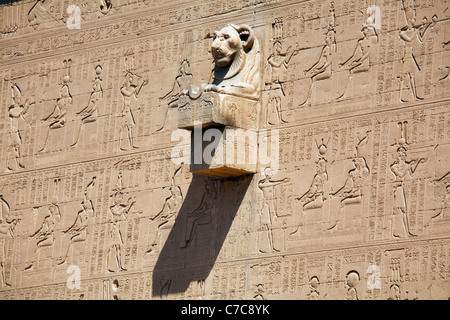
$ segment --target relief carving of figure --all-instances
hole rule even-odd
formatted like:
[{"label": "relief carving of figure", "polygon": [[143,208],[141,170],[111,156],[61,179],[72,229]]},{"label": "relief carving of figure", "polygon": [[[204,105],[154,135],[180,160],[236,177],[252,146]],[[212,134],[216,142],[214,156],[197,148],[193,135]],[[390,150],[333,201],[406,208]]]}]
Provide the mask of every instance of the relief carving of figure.
[{"label": "relief carving of figure", "polygon": [[424,99],[418,96],[416,85],[416,72],[421,70],[413,50],[415,41],[417,40],[422,43],[424,35],[428,28],[436,23],[437,19],[436,14],[432,18],[432,22],[429,23],[425,17],[420,25],[416,25],[416,14],[414,4],[405,5],[405,1],[402,0],[402,3],[406,22],[406,26],[400,30],[399,35],[400,38],[403,42],[404,48],[402,60],[401,71],[399,78],[399,96],[401,102],[406,102],[402,96],[403,85],[405,80],[409,80],[409,87],[415,101],[422,100]]},{"label": "relief carving of figure", "polygon": [[133,145],[133,137],[132,128],[136,123],[131,107],[132,103],[132,97],[135,97],[137,99],[142,87],[148,84],[148,80],[142,80],[142,78],[128,71],[125,77],[125,81],[123,85],[120,90],[123,98],[123,106],[121,116],[121,121],[119,135],[119,144],[120,150],[127,150],[122,147],[122,139],[123,131],[127,130],[126,131],[128,137],[129,147],[133,149],[139,148]]},{"label": "relief carving of figure", "polygon": [[9,106],[8,112],[10,120],[10,134],[8,150],[7,162],[7,169],[12,171],[14,167],[9,163],[13,157],[14,159],[16,168],[24,168],[22,161],[22,139],[19,128],[19,120],[24,118],[24,117],[28,111],[30,106],[34,104],[34,102],[29,103],[27,98],[23,103],[22,98],[22,94],[20,89],[18,85],[14,84],[12,87],[13,93],[13,105]]},{"label": "relief carving of figure", "polygon": [[90,94],[89,100],[87,106],[76,114],[81,118],[81,122],[76,139],[72,146],[76,146],[80,137],[83,128],[85,124],[96,121],[98,116],[98,108],[99,102],[103,97],[102,80],[100,76],[103,68],[99,64],[95,69],[95,78],[93,82],[91,96]]},{"label": "relief carving of figure", "polygon": [[298,227],[295,231],[290,234],[291,236],[299,232],[300,228],[303,224],[304,215],[306,210],[322,208],[326,199],[324,195],[324,186],[328,179],[328,174],[326,165],[327,161],[325,157],[327,151],[328,150],[322,139],[322,143],[320,146],[316,143],[318,149],[319,159],[315,162],[316,166],[316,172],[314,176],[309,189],[299,197],[297,197],[294,199],[302,204],[302,211],[300,215],[300,220],[298,223]]},{"label": "relief carving of figure", "polygon": [[332,67],[334,56],[336,52],[336,33],[333,28],[329,28],[329,29],[325,36],[325,45],[323,46],[317,62],[313,64],[310,68],[304,71],[305,75],[310,78],[310,83],[305,101],[299,105],[301,106],[310,105],[311,101],[312,90],[314,86],[317,81],[323,80],[331,78],[332,72]]},{"label": "relief carving of figure", "polygon": [[349,84],[353,79],[353,75],[357,73],[365,72],[369,71],[371,67],[371,63],[370,58],[374,48],[378,43],[378,36],[376,31],[374,27],[370,25],[364,24],[361,31],[363,35],[363,38],[359,39],[357,43],[354,51],[351,57],[350,57],[344,62],[339,64],[340,68],[345,67],[349,73],[346,82],[343,94],[336,99],[342,99],[346,97]]},{"label": "relief carving of figure", "polygon": [[48,141],[50,136],[50,132],[55,129],[61,128],[65,126],[66,118],[67,111],[73,101],[73,99],[70,93],[69,86],[70,79],[69,72],[69,68],[71,61],[70,59],[63,61],[67,69],[67,72],[63,79],[63,84],[59,92],[59,97],[56,101],[55,106],[53,110],[48,116],[41,120],[41,122],[48,122],[48,129],[43,148],[37,152],[44,152],[47,146]]},{"label": "relief carving of figure", "polygon": [[8,203],[3,197],[0,193],[0,205],[1,203],[0,212],[0,288],[11,287],[10,283],[8,282],[6,270],[7,266],[8,255],[7,254],[8,238],[14,238],[14,231],[16,226],[19,221],[18,219],[10,219],[9,216],[10,208]]},{"label": "relief carving of figure", "polygon": [[180,67],[179,72],[175,79],[172,89],[162,97],[159,98],[159,106],[165,105],[166,107],[162,123],[162,126],[157,129],[156,132],[161,131],[165,126],[168,113],[170,108],[178,108],[178,100],[183,91],[187,90],[193,79],[193,74],[189,70],[189,61],[183,60]]},{"label": "relief carving of figure", "polygon": [[123,265],[122,253],[122,249],[124,245],[124,242],[122,234],[122,227],[121,229],[122,222],[127,221],[127,217],[131,209],[135,202],[130,196],[126,202],[125,202],[123,198],[122,176],[121,172],[119,172],[117,187],[112,191],[115,191],[112,196],[113,200],[113,204],[109,208],[112,218],[111,222],[112,226],[109,249],[108,250],[108,269],[111,273],[114,271],[111,264],[110,257],[112,250],[114,253],[114,259],[117,266],[121,271],[126,271]]},{"label": "relief carving of figure", "polygon": [[[258,187],[262,193],[262,206],[260,214],[260,228],[258,245],[259,252],[264,253],[269,250],[280,251],[275,245],[272,227],[278,217],[276,212],[274,192],[274,187],[280,184],[288,182],[290,178],[285,178],[281,180],[272,180],[272,169],[269,167],[263,171],[264,178],[258,182]],[[267,249],[267,245],[269,248]]]},{"label": "relief carving of figure", "polygon": [[439,185],[444,186],[445,188],[445,193],[443,198],[441,201],[441,205],[433,216],[431,216],[426,226],[430,224],[433,219],[440,217],[444,219],[448,218],[449,216],[450,204],[450,172],[447,172],[447,173],[438,179],[434,180],[433,183]]},{"label": "relief carving of figure", "polygon": [[404,183],[407,173],[408,173],[412,176],[416,170],[419,164],[427,161],[424,158],[416,159],[410,161],[406,161],[407,151],[405,146],[400,146],[397,150],[397,157],[393,164],[390,167],[391,171],[395,176],[395,181],[393,189],[394,199],[394,203],[392,221],[392,237],[399,238],[405,235],[416,236],[410,232],[406,196],[405,194]]},{"label": "relief carving of figure", "polygon": [[35,238],[37,240],[36,245],[33,256],[29,265],[24,270],[29,270],[33,268],[39,257],[39,253],[42,248],[52,246],[55,240],[55,233],[57,225],[61,219],[61,214],[58,202],[57,192],[60,181],[59,179],[55,179],[54,184],[55,188],[54,192],[54,196],[51,203],[48,207],[48,215],[44,219],[41,225],[41,227],[28,237],[28,241]]},{"label": "relief carving of figure", "polygon": [[[281,108],[282,106],[281,102],[283,97],[286,96],[285,92],[283,88],[283,83],[280,78],[283,71],[287,70],[290,61],[293,56],[300,51],[289,46],[286,53],[282,51],[282,45],[281,41],[275,41],[273,45],[273,51],[267,60],[271,68],[271,74],[269,83],[270,87],[269,104],[266,111],[266,123],[271,124],[284,123],[288,121],[283,120],[283,116]],[[276,118],[274,122],[271,118],[272,113],[276,113]]]},{"label": "relief carving of figure", "polygon": [[87,231],[88,223],[90,219],[94,214],[94,207],[92,201],[88,197],[89,190],[92,189],[95,184],[96,176],[91,181],[87,186],[84,193],[84,197],[81,203],[82,209],[78,212],[74,222],[69,228],[63,231],[63,234],[70,234],[70,242],[67,249],[64,257],[59,264],[63,264],[66,260],[69,254],[69,251],[73,244],[87,240]]},{"label": "relief carving of figure", "polygon": [[170,230],[175,224],[175,220],[182,203],[183,197],[179,186],[171,186],[170,189],[170,195],[165,201],[163,207],[154,217],[150,218],[151,221],[156,221],[158,225],[157,226],[157,231],[151,244],[151,247],[147,250],[147,254],[151,253],[161,240],[163,230]]},{"label": "relief carving of figure", "polygon": [[339,220],[343,213],[345,206],[349,204],[361,203],[363,194],[362,193],[362,189],[364,182],[369,175],[370,171],[365,159],[362,157],[357,157],[352,159],[352,161],[354,168],[348,171],[346,179],[344,185],[339,189],[335,192],[330,194],[332,196],[341,196],[340,207],[335,222],[328,230],[335,228]]},{"label": "relief carving of figure", "polygon": [[205,187],[205,191],[203,195],[199,205],[192,211],[187,214],[187,227],[185,239],[180,248],[187,248],[192,242],[197,234],[198,227],[202,225],[210,224],[212,221],[212,211],[214,207],[213,203],[217,198],[217,192],[215,182],[210,181],[206,181]]}]

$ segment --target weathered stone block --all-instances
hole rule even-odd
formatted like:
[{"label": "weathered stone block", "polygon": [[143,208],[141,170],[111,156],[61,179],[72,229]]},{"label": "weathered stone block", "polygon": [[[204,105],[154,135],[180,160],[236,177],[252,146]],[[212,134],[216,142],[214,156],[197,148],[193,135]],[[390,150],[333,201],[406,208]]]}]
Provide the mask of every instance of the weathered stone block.
[{"label": "weathered stone block", "polygon": [[193,173],[218,178],[222,178],[256,173],[256,169],[258,156],[257,151],[257,132],[253,130],[246,130],[225,126],[203,129],[199,127],[194,130],[191,135],[191,160],[190,171]]},{"label": "weathered stone block", "polygon": [[193,99],[187,95],[182,95],[179,100],[178,119],[178,128],[192,130],[196,124],[201,124],[202,127],[208,127],[220,125],[224,125],[247,129],[257,129],[257,117],[259,109],[259,102],[254,100],[240,97],[212,92],[205,92],[197,99]]}]

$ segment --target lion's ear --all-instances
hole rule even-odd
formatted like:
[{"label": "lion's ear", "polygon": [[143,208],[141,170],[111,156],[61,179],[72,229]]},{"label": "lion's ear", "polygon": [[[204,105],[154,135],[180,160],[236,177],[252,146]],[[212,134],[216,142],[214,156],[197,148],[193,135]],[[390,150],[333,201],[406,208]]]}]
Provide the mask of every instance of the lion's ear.
[{"label": "lion's ear", "polygon": [[235,26],[237,32],[239,33],[240,38],[243,43],[243,47],[246,52],[247,52],[252,49],[254,41],[255,38],[253,29],[250,26],[246,25]]}]

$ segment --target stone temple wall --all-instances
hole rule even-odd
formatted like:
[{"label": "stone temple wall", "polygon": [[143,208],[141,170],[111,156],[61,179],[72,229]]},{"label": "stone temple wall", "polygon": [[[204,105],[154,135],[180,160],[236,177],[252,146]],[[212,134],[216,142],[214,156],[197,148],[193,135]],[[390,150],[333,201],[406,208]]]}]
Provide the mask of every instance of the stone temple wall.
[{"label": "stone temple wall", "polygon": [[[450,210],[450,0],[216,0],[114,0],[108,1],[64,0],[0,2],[0,299],[445,299],[449,298]],[[217,178],[191,173],[189,130],[177,129],[178,101],[190,84],[211,83],[213,64],[211,45],[218,30],[229,24],[250,26],[259,45],[258,114],[239,113],[240,104],[233,104],[237,116],[250,117],[260,133],[268,134],[257,146],[271,141],[271,165],[258,160],[255,173],[233,177]]]}]

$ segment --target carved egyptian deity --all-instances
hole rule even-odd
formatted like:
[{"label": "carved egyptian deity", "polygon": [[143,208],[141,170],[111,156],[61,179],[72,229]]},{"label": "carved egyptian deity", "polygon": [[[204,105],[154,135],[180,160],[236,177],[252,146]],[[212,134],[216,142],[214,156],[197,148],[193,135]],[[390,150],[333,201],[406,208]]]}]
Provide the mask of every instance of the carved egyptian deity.
[{"label": "carved egyptian deity", "polygon": [[124,271],[126,270],[123,266],[121,251],[122,247],[124,244],[123,238],[121,230],[121,222],[127,220],[127,216],[135,202],[132,198],[128,198],[127,202],[124,202],[123,197],[122,177],[121,172],[119,174],[117,187],[112,191],[116,192],[112,195],[113,199],[113,203],[110,207],[110,212],[112,216],[112,221],[111,240],[110,245],[108,251],[108,271],[113,272],[110,263],[111,263],[109,258],[111,251],[114,251],[115,262],[120,270]]},{"label": "carved egyptian deity", "polygon": [[322,140],[322,144],[316,146],[318,147],[319,159],[315,162],[316,166],[316,172],[314,176],[309,189],[304,193],[300,196],[294,199],[302,204],[302,211],[300,215],[300,220],[298,223],[298,227],[295,231],[290,234],[291,236],[299,232],[300,228],[303,224],[304,215],[307,210],[322,208],[326,199],[324,195],[324,186],[328,179],[328,174],[326,166],[327,161],[325,157],[327,151],[327,147]]},{"label": "carved egyptian deity", "polygon": [[187,60],[183,60],[180,66],[179,73],[176,77],[173,86],[171,90],[162,97],[158,98],[160,103],[159,106],[163,105],[167,106],[163,119],[162,126],[157,129],[157,132],[162,130],[165,126],[168,113],[170,108],[178,108],[178,100],[183,91],[187,90],[193,79],[193,74],[188,71],[189,66],[189,62]]},{"label": "carved egyptian deity", "polygon": [[362,203],[362,190],[363,184],[370,172],[370,171],[364,158],[362,157],[357,157],[352,159],[352,161],[354,168],[348,171],[346,179],[344,185],[334,193],[330,193],[331,196],[341,196],[339,212],[338,211],[335,223],[327,229],[329,230],[333,229],[338,223],[339,219],[343,212],[346,205],[351,204]]},{"label": "carved egyptian deity", "polygon": [[395,181],[393,189],[394,201],[392,223],[392,233],[393,237],[399,238],[405,235],[416,236],[410,232],[408,217],[407,204],[404,186],[404,181],[408,172],[412,176],[416,170],[419,164],[427,161],[424,158],[414,159],[410,161],[406,161],[406,147],[400,146],[397,150],[397,157],[393,164],[390,167],[391,171],[395,176]]},{"label": "carved egyptian deity", "polygon": [[82,210],[78,211],[77,216],[73,224],[67,229],[63,231],[63,234],[70,234],[70,242],[63,259],[59,264],[63,264],[66,260],[69,254],[70,249],[74,243],[86,241],[87,237],[87,228],[89,220],[94,214],[94,208],[92,200],[88,199],[88,195],[89,191],[95,184],[96,177],[94,177],[89,184],[88,184],[84,193],[84,197],[81,203]]},{"label": "carved egyptian deity", "polygon": [[154,217],[150,218],[151,221],[155,221],[158,223],[157,227],[157,231],[151,244],[151,247],[147,250],[147,254],[151,253],[158,244],[162,236],[162,230],[170,230],[175,224],[175,219],[183,200],[183,198],[180,187],[176,186],[172,186],[170,189],[170,196],[166,199],[162,209]]},{"label": "carved egyptian deity", "polygon": [[215,66],[213,72],[213,82],[207,85],[203,84],[200,88],[191,85],[184,93],[195,99],[199,97],[202,91],[211,91],[256,100],[260,98],[261,84],[261,77],[260,73],[261,63],[261,59],[260,44],[254,33],[253,29],[246,25],[236,25],[230,24],[220,30],[215,32],[211,48]]},{"label": "carved egyptian deity", "polygon": [[[45,217],[42,223],[40,228],[34,233],[28,237],[29,240],[35,237],[37,241],[35,250],[33,256],[29,265],[24,269],[27,270],[32,269],[37,261],[39,254],[40,249],[46,247],[52,246],[55,240],[54,235],[55,230],[56,232],[56,224],[60,221],[61,217],[61,213],[57,202],[58,202],[57,196],[55,196],[52,201],[52,203],[48,206],[48,210],[49,214]],[[55,180],[55,187],[60,180]]]},{"label": "carved egyptian deity", "polygon": [[40,121],[48,123],[48,130],[46,136],[44,145],[42,149],[37,152],[44,152],[47,146],[48,141],[52,130],[64,127],[65,123],[65,117],[67,113],[67,109],[71,106],[73,100],[68,85],[70,80],[68,73],[63,79],[63,84],[59,92],[59,97],[56,101],[55,106],[51,114]]},{"label": "carved egyptian deity", "polygon": [[98,109],[99,101],[103,98],[102,80],[100,76],[103,68],[99,64],[95,69],[95,78],[93,82],[91,96],[90,94],[89,100],[87,106],[76,114],[81,118],[81,122],[76,139],[72,146],[76,146],[80,137],[83,128],[85,124],[96,121],[98,116]]},{"label": "carved egyptian deity", "polygon": [[400,30],[399,36],[404,45],[404,53],[403,53],[399,87],[399,96],[401,102],[407,102],[402,97],[402,91],[404,82],[407,78],[409,81],[409,87],[415,101],[424,99],[418,96],[415,79],[416,72],[421,70],[413,51],[414,43],[416,39],[421,43],[427,29],[436,23],[437,17],[433,15],[432,22],[428,23],[426,18],[423,19],[421,24],[415,26],[416,18],[415,9],[411,6],[405,6],[404,0],[402,1],[406,22],[406,26]]},{"label": "carved egyptian deity", "polygon": [[16,226],[19,221],[18,219],[9,219],[9,210],[10,212],[9,204],[4,199],[2,195],[0,195],[0,205],[1,203],[0,212],[0,288],[9,287],[10,285],[7,280],[6,271],[7,257],[8,259],[7,252],[8,238],[12,238],[14,235],[14,231]]},{"label": "carved egyptian deity", "polygon": [[[283,88],[283,84],[281,80],[280,81],[281,72],[287,69],[289,65],[289,63],[293,56],[300,51],[297,49],[292,49],[292,47],[288,47],[287,52],[282,53],[282,43],[279,41],[275,41],[273,45],[273,52],[267,60],[271,68],[271,76],[269,84],[270,86],[271,92],[269,96],[269,104],[266,113],[266,120],[268,124],[275,124],[288,122],[282,119],[281,101],[282,97],[286,95]],[[272,112],[276,114],[276,121],[272,121],[271,116]]]},{"label": "carved egyptian deity", "polygon": [[301,196],[295,199],[303,203],[303,210],[313,209],[322,207],[325,199],[323,189],[324,185],[328,179],[328,176],[326,166],[326,161],[323,157],[316,162],[316,173],[313,178],[310,188]]},{"label": "carved egyptian deity", "polygon": [[332,67],[334,55],[336,51],[336,41],[335,36],[336,32],[331,26],[325,36],[325,44],[322,48],[320,55],[316,63],[315,63],[308,69],[304,71],[306,76],[310,77],[310,83],[305,101],[299,105],[301,106],[310,105],[311,103],[310,101],[313,87],[316,82],[322,80],[329,79],[332,74]]},{"label": "carved egyptian deity", "polygon": [[139,77],[129,72],[125,75],[125,81],[123,85],[120,90],[123,98],[123,106],[121,116],[121,121],[119,135],[119,140],[120,150],[127,150],[122,147],[122,135],[124,130],[126,130],[128,138],[129,146],[132,150],[133,149],[139,148],[133,145],[133,137],[132,128],[136,123],[132,110],[131,106],[132,102],[132,97],[135,97],[137,99],[142,87],[148,84],[148,80],[143,80]]},{"label": "carved egyptian deity", "polygon": [[267,251],[266,246],[262,244],[264,242],[263,238],[267,239],[269,246],[269,250],[281,251],[275,248],[272,228],[273,224],[278,217],[276,212],[274,194],[274,187],[281,184],[289,181],[289,178],[285,178],[281,180],[272,180],[272,171],[270,166],[263,171],[264,178],[258,182],[258,187],[262,193],[262,206],[260,214],[260,223],[259,246],[259,252],[264,253]]},{"label": "carved egyptian deity", "polygon": [[13,157],[17,168],[24,168],[24,165],[22,163],[22,156],[21,152],[22,144],[22,139],[19,128],[19,120],[23,119],[30,107],[34,102],[29,103],[27,98],[24,103],[22,100],[22,94],[20,89],[17,84],[12,85],[13,95],[13,105],[9,106],[8,112],[10,120],[10,137],[9,141],[7,161],[8,160],[7,169],[11,171],[13,170],[13,166],[9,162]]},{"label": "carved egyptian deity", "polygon": [[212,221],[212,212],[214,205],[214,203],[217,198],[217,192],[215,182],[210,181],[206,181],[205,187],[205,191],[203,195],[199,205],[192,211],[187,214],[187,227],[185,239],[180,248],[187,248],[191,244],[195,237],[197,233],[199,226],[204,225],[210,224]]},{"label": "carved egyptian deity", "polygon": [[448,214],[450,209],[450,172],[447,172],[447,173],[438,179],[434,180],[433,183],[439,185],[443,185],[445,188],[445,194],[442,200],[440,208],[438,208],[437,213],[430,217],[429,222],[425,225],[428,226],[431,222],[432,220],[439,217],[444,218],[448,218]]},{"label": "carved egyptian deity", "polygon": [[364,24],[361,31],[364,37],[358,40],[354,51],[351,57],[350,57],[344,62],[339,64],[340,68],[344,67],[347,68],[349,73],[345,86],[343,94],[336,99],[342,99],[346,97],[349,83],[353,80],[353,75],[359,73],[366,72],[370,70],[371,64],[370,57],[375,46],[378,42],[378,36],[374,27],[370,25]]}]

